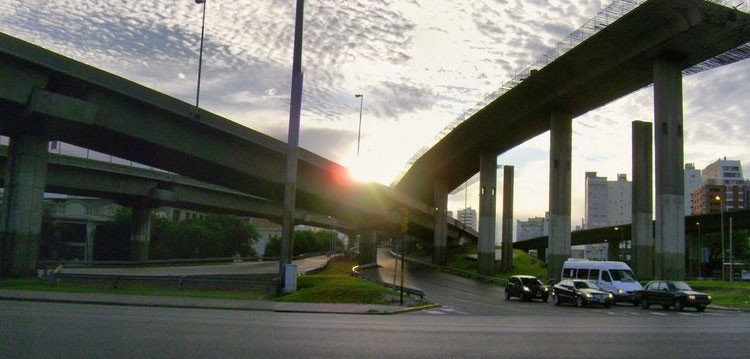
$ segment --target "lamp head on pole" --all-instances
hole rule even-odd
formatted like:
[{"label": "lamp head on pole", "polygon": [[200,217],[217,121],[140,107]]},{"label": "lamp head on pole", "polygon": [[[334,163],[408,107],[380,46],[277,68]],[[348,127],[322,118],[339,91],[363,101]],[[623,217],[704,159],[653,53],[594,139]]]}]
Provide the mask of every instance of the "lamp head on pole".
[{"label": "lamp head on pole", "polygon": [[206,0],[195,0],[195,3],[198,4],[205,4]]},{"label": "lamp head on pole", "polygon": [[355,94],[355,98],[358,98],[363,97],[363,94]]}]

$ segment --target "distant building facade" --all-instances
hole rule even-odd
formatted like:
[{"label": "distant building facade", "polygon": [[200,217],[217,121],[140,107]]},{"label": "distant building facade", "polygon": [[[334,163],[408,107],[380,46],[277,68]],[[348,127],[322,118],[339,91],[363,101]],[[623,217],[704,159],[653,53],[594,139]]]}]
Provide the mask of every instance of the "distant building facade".
[{"label": "distant building facade", "polygon": [[[584,228],[589,229],[632,223],[632,182],[627,180],[627,174],[618,174],[616,181],[608,181],[607,177],[598,176],[596,172],[585,172],[585,209]],[[607,260],[608,243],[585,245],[584,250],[586,258],[597,260]],[[624,260],[629,260],[630,253],[621,251]],[[629,248],[629,243],[622,243],[621,248]]]},{"label": "distant building facade", "polygon": [[469,207],[467,208],[458,210],[456,219],[472,229],[477,230],[477,211]]},{"label": "distant building facade", "polygon": [[684,171],[684,180],[685,202],[685,215],[695,214],[693,211],[693,199],[691,194],[697,189],[701,186],[701,169],[696,169],[693,163],[686,163]]},{"label": "distant building facade", "polygon": [[525,221],[517,220],[515,241],[521,241],[548,235],[549,214],[548,213],[543,217],[532,217]]},{"label": "distant building facade", "polygon": [[701,173],[701,182],[700,186],[691,192],[691,214],[701,214],[720,213],[722,210],[728,212],[738,210],[747,209],[750,190],[748,183],[743,177],[742,169],[740,161],[732,160],[720,159],[708,165]]}]

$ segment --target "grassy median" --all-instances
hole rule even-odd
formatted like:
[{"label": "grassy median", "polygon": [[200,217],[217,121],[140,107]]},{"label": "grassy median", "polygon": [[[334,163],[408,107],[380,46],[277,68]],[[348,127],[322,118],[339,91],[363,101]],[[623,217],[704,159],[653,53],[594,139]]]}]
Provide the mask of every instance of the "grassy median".
[{"label": "grassy median", "polygon": [[388,304],[392,303],[395,292],[372,282],[351,276],[349,271],[356,263],[345,261],[336,261],[331,263],[327,269],[318,274],[302,276],[298,277],[297,291],[281,297],[277,298],[278,301],[289,302],[330,303]]}]

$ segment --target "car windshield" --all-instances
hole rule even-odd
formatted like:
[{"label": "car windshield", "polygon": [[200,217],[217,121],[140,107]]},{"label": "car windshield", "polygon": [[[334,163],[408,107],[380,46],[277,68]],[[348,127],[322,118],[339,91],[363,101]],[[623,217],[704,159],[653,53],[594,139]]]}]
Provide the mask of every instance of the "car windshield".
[{"label": "car windshield", "polygon": [[612,275],[613,280],[617,281],[628,282],[635,282],[636,280],[635,276],[630,270],[622,269],[610,269],[611,277]]},{"label": "car windshield", "polygon": [[684,282],[680,281],[675,281],[673,282],[668,282],[669,291],[670,290],[677,290],[688,291],[692,291],[692,289],[689,285]]},{"label": "car windshield", "polygon": [[522,280],[523,285],[528,286],[539,286],[543,285],[543,283],[537,279],[535,278],[521,278]]},{"label": "car windshield", "polygon": [[581,281],[576,281],[575,283],[574,281],[575,288],[580,289],[584,289],[593,288],[595,289],[593,285],[589,283]]}]

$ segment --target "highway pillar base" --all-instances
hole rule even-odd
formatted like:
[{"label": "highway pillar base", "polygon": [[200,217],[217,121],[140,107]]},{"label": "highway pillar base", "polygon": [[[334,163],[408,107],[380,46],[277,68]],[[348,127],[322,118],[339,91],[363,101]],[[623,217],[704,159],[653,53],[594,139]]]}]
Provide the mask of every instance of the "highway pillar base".
[{"label": "highway pillar base", "polygon": [[36,267],[43,212],[43,199],[47,170],[47,149],[48,143],[44,138],[30,135],[19,135],[11,138],[8,158],[6,168],[2,210],[2,218],[0,222],[0,250],[2,254],[0,261],[0,275],[11,277],[36,277]]},{"label": "highway pillar base", "polygon": [[131,261],[147,261],[149,257],[150,237],[151,222],[150,221],[151,209],[146,207],[141,206],[133,208],[133,226],[130,243],[130,257]]}]

